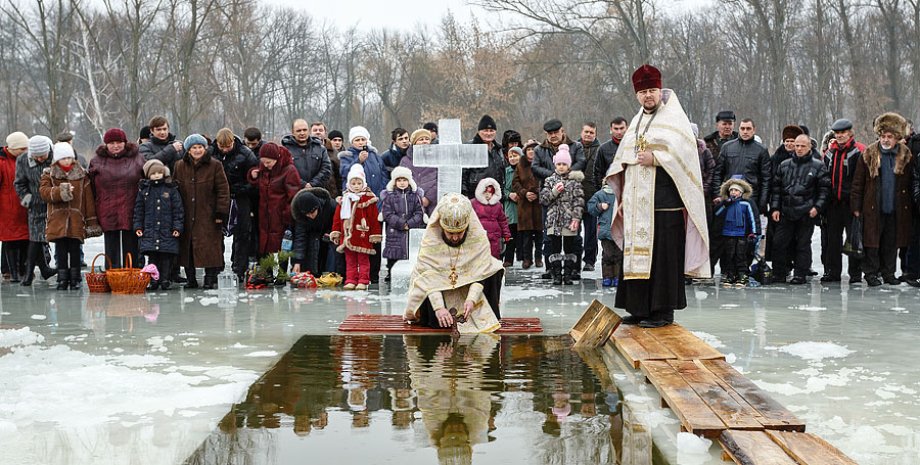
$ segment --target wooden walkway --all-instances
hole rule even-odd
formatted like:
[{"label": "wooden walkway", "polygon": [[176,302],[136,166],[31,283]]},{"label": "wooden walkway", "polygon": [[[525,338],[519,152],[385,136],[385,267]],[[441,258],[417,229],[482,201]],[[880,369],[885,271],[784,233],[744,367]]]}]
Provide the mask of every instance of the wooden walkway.
[{"label": "wooden walkway", "polygon": [[[853,461],[824,440],[805,431],[806,424],[725,361],[725,356],[680,325],[674,324],[662,328],[646,329],[635,326],[621,325],[614,330],[602,351],[614,347],[633,368],[638,368],[659,393],[664,407],[669,407],[679,419],[682,431],[717,439],[723,448],[723,459],[744,465],[854,465]],[[597,313],[614,312],[595,301],[590,308],[594,320]],[[576,339],[587,330],[582,327],[571,333]]]}]

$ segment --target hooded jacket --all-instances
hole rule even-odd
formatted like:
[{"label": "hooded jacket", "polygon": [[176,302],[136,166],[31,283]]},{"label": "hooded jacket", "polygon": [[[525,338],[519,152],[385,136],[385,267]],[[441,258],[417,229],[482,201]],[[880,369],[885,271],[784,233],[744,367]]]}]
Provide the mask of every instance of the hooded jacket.
[{"label": "hooded jacket", "polygon": [[7,147],[2,147],[0,151],[0,241],[17,241],[30,239],[28,212],[22,205],[14,185],[16,174],[17,158],[28,157],[28,152],[24,152],[16,158],[7,151]]},{"label": "hooded jacket", "polygon": [[179,239],[171,234],[174,230],[181,234],[184,229],[184,209],[178,187],[171,179],[164,178],[156,181],[145,179],[141,180],[139,189],[135,201],[133,218],[134,222],[133,229],[143,231],[143,235],[139,239],[139,252],[144,253],[153,252],[175,254],[179,254]]},{"label": "hooded jacket", "polygon": [[772,192],[769,204],[772,211],[780,211],[781,216],[789,220],[796,221],[807,217],[811,208],[816,208],[820,215],[825,208],[830,189],[830,181],[826,166],[823,162],[814,158],[809,154],[802,157],[795,156],[782,162],[777,169],[776,177],[772,182]]},{"label": "hooded jacket", "polygon": [[[547,235],[573,235],[577,233],[567,229],[573,220],[581,221],[585,203],[581,183],[585,177],[581,171],[570,171],[563,175],[555,173],[544,181],[540,196],[540,201],[547,209],[545,229]],[[565,185],[561,192],[556,191],[555,187],[560,182]]]},{"label": "hooded jacket", "polygon": [[[102,232],[98,223],[95,211],[95,203],[90,181],[85,170],[76,161],[69,172],[63,170],[56,162],[43,171],[40,186],[40,194],[42,198],[48,205],[48,216],[45,235],[48,241],[53,241],[64,238],[78,239],[82,243],[86,237],[98,235]],[[62,195],[61,183],[69,183],[72,187],[70,195]]]},{"label": "hooded jacket", "polygon": [[[715,214],[723,217],[723,226],[721,231],[721,235],[727,237],[743,237],[753,234],[757,231],[756,222],[752,208],[749,202],[752,194],[752,189],[750,185],[742,179],[729,179],[723,183],[720,189],[720,195],[722,202]],[[740,199],[733,199],[730,195],[730,186],[737,185],[741,187],[742,193]]]},{"label": "hooded jacket", "polygon": [[[496,258],[500,258],[502,239],[511,237],[510,229],[507,218],[504,212],[504,208],[501,202],[502,190],[497,180],[490,178],[484,178],[479,183],[475,191],[475,199],[471,202],[473,209],[487,233],[490,243],[492,256]],[[490,186],[494,188],[494,195],[487,201],[485,197],[486,188]]]},{"label": "hooded jacket", "polygon": [[[281,156],[270,170],[261,164],[251,168],[247,177],[248,181],[258,189],[259,199],[259,213],[258,217],[259,237],[259,254],[264,255],[277,252],[281,249],[281,243],[286,229],[290,228],[293,222],[291,215],[291,203],[295,195],[301,189],[301,182],[290,153],[285,147],[279,147]],[[258,170],[258,176],[254,179],[251,174]]]},{"label": "hooded jacket", "polygon": [[[409,179],[409,186],[402,190],[396,187],[396,179],[391,179],[387,185],[386,194],[381,203],[380,212],[384,220],[386,229],[385,242],[382,256],[387,259],[404,260],[408,259],[408,243],[409,229],[423,228],[425,224],[424,218],[426,217],[418,192],[418,187],[413,179]],[[397,174],[400,170],[394,170],[393,175]]]}]

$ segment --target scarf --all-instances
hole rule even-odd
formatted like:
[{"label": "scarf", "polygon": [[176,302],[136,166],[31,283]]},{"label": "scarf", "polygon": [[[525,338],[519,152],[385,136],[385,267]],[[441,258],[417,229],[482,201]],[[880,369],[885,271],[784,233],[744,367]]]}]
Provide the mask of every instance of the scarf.
[{"label": "scarf", "polygon": [[343,194],[342,204],[342,208],[340,210],[340,219],[346,220],[351,219],[352,216],[353,204],[358,201],[361,197],[360,192],[356,193],[357,192],[347,191]]}]

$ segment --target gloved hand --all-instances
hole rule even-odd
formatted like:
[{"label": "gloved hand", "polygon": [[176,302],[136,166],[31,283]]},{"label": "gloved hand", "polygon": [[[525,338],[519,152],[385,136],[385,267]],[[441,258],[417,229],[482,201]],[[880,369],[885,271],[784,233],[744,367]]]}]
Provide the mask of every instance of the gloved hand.
[{"label": "gloved hand", "polygon": [[755,243],[757,239],[757,236],[754,234],[749,234],[747,237],[747,241],[750,243]]},{"label": "gloved hand", "polygon": [[32,199],[32,194],[30,193],[22,197],[21,202],[22,207],[27,208],[29,207]]}]

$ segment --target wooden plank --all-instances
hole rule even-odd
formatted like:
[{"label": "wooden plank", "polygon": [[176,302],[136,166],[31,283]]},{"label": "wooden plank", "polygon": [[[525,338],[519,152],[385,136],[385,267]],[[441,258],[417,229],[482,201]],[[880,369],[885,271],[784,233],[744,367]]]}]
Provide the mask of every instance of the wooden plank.
[{"label": "wooden plank", "polygon": [[606,343],[612,334],[620,324],[622,319],[618,314],[595,299],[588,307],[578,321],[570,331],[570,335],[576,340],[576,346],[590,347],[599,347]]},{"label": "wooden plank", "polygon": [[[649,334],[647,329],[641,328],[631,325],[620,325],[617,331],[615,331],[613,336],[618,347],[622,351],[626,351],[625,356],[638,368],[643,360],[663,360],[676,359],[676,356],[670,350]],[[629,338],[633,342],[627,341]]]},{"label": "wooden plank", "polygon": [[808,433],[780,431],[767,431],[768,436],[793,458],[803,465],[857,465],[857,463],[842,452],[818,436]]},{"label": "wooden plank", "polygon": [[666,402],[674,412],[687,432],[708,437],[717,437],[721,431],[726,430],[726,425],[707,405],[693,389],[667,361],[651,361],[643,361],[641,368]]},{"label": "wooden plank", "polygon": [[632,337],[632,330],[635,326],[624,325],[620,325],[613,335],[611,339],[617,349],[623,356],[627,360],[631,363],[634,369],[639,368],[641,360],[649,360],[652,356],[641,344]]},{"label": "wooden plank", "polygon": [[756,419],[761,415],[744,401],[740,403],[730,396],[716,380],[715,375],[691,361],[672,360],[668,362],[696,393],[725,424],[729,429],[752,430],[761,430],[765,427]]},{"label": "wooden plank", "polygon": [[717,350],[683,327],[677,324],[673,324],[664,327],[648,330],[649,334],[659,341],[671,351],[675,355],[678,360],[715,359],[725,360],[725,356]]},{"label": "wooden plank", "polygon": [[764,418],[760,420],[766,429],[805,432],[805,423],[748,379],[733,368],[727,362],[719,360],[701,360],[700,363],[729,386]]},{"label": "wooden plank", "polygon": [[750,431],[726,430],[721,433],[719,440],[721,446],[732,458],[738,465],[799,465],[796,461],[789,457],[784,450],[775,443],[763,431]]}]

